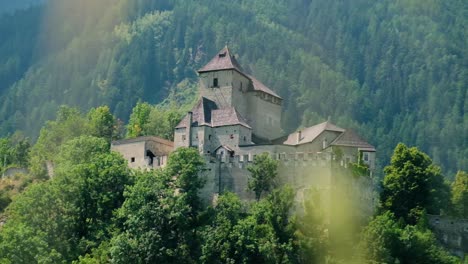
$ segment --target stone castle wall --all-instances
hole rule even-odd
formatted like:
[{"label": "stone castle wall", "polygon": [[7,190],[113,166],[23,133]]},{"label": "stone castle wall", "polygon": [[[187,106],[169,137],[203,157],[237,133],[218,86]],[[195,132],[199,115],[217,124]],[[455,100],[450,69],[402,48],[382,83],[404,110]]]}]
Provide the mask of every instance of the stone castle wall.
[{"label": "stone castle wall", "polygon": [[[327,153],[305,156],[300,153],[288,153],[278,161],[278,170],[277,185],[282,186],[287,184],[296,190],[296,202],[302,203],[306,192],[313,189],[320,193],[320,206],[325,209],[326,218],[331,219],[335,204],[340,209],[345,202],[352,207],[354,216],[364,221],[373,214],[374,205],[376,201],[371,178],[365,177],[354,177],[348,169],[333,160],[331,153]],[[206,155],[206,169],[202,174],[206,182],[200,193],[203,200],[207,203],[211,203],[219,194],[227,191],[235,193],[243,200],[254,201],[254,193],[247,190],[250,173],[247,168],[253,161],[255,154],[247,154],[221,159]],[[273,154],[276,160],[281,157]]]},{"label": "stone castle wall", "polygon": [[432,215],[428,215],[429,225],[434,232],[439,242],[447,248],[454,254],[462,258],[468,254],[468,219],[458,219],[447,216]]}]

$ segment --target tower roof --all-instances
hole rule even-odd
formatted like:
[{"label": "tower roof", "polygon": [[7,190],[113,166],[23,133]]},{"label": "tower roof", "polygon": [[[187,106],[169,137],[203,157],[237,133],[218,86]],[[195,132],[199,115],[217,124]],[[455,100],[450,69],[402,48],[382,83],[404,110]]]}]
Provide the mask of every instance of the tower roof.
[{"label": "tower roof", "polygon": [[236,70],[240,73],[245,74],[242,68],[235,58],[235,56],[231,54],[227,46],[226,45],[223,49],[218,52],[216,56],[209,61],[205,66],[198,70],[199,73],[214,71],[225,70]]}]

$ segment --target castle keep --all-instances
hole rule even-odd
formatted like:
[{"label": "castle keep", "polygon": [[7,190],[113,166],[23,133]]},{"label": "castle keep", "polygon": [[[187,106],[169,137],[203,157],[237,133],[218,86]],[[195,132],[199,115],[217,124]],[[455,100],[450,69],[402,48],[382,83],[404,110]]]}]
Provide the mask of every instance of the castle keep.
[{"label": "castle keep", "polygon": [[[282,98],[254,77],[246,73],[226,46],[215,57],[199,70],[199,91],[200,97],[197,103],[175,128],[173,148],[186,147],[197,148],[206,161],[208,170],[204,172],[206,183],[201,194],[205,200],[210,201],[220,193],[227,191],[235,192],[243,199],[253,199],[253,193],[247,191],[247,183],[250,175],[246,168],[256,155],[264,153],[279,161],[278,178],[280,184],[288,184],[296,189],[298,200],[310,189],[320,190],[323,204],[331,208],[337,199],[355,200],[362,207],[359,214],[371,215],[373,206],[373,189],[370,177],[362,177],[354,175],[349,167],[353,164],[367,165],[371,174],[374,168],[375,156],[375,148],[354,132],[339,127],[327,121],[285,136],[281,128]],[[156,146],[154,137],[113,142],[112,149],[121,152],[129,162],[129,166],[135,168],[156,168],[165,164],[159,161],[164,160],[172,149],[166,147],[172,144],[165,141],[158,141],[165,146]],[[334,195],[340,191],[340,199]],[[162,151],[152,151],[157,148]]]}]

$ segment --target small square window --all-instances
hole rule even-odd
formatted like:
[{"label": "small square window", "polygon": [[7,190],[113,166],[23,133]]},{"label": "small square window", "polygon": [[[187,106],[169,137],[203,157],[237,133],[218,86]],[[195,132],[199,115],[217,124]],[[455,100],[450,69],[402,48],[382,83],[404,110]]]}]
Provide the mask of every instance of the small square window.
[{"label": "small square window", "polygon": [[135,157],[131,157],[131,159],[130,159],[132,163],[135,162]]}]

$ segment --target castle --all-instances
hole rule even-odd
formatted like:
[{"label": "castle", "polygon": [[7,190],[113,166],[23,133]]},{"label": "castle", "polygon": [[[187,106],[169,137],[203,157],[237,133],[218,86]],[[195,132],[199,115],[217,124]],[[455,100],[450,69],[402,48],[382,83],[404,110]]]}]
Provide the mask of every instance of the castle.
[{"label": "castle", "polygon": [[253,199],[253,193],[246,190],[250,174],[246,167],[253,161],[256,155],[267,153],[278,162],[278,184],[290,184],[297,192],[298,200],[309,190],[314,189],[320,190],[324,206],[332,207],[335,202],[342,203],[353,199],[362,210],[357,210],[362,215],[371,215],[374,205],[374,194],[370,177],[353,176],[352,165],[358,164],[367,166],[371,175],[374,168],[376,149],[353,131],[340,128],[329,121],[285,135],[281,128],[282,98],[254,77],[246,73],[229,49],[225,47],[199,71],[199,101],[176,127],[174,133],[174,143],[154,137],[143,137],[113,142],[112,149],[121,153],[129,162],[131,168],[156,168],[164,166],[167,157],[173,148],[188,147],[197,148],[206,161],[208,169],[202,174],[207,182],[200,195],[207,201],[211,201],[224,191],[232,191],[245,200]]}]

